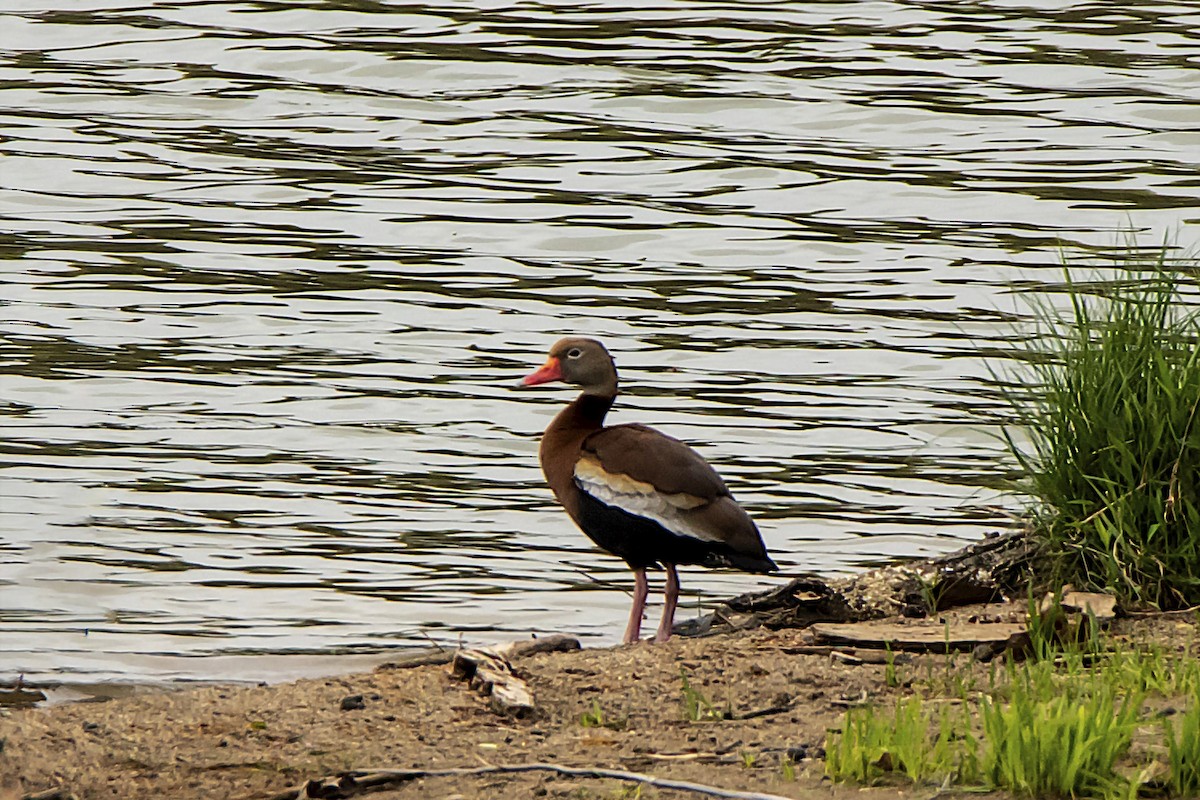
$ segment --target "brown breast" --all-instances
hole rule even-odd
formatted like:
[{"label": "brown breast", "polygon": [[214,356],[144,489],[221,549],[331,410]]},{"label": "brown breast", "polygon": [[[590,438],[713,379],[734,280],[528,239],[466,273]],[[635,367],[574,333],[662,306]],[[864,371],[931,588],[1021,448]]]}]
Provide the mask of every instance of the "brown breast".
[{"label": "brown breast", "polygon": [[[557,498],[578,525],[601,546],[634,561],[678,563],[724,563],[755,571],[774,570],[755,524],[733,498],[717,472],[690,446],[648,427],[638,424],[603,427],[603,420],[614,399],[584,394],[558,414],[543,436],[540,452],[542,469]],[[618,540],[634,535],[639,541],[631,543]],[[610,510],[599,514],[597,503]],[[642,520],[636,524],[622,513]]]}]

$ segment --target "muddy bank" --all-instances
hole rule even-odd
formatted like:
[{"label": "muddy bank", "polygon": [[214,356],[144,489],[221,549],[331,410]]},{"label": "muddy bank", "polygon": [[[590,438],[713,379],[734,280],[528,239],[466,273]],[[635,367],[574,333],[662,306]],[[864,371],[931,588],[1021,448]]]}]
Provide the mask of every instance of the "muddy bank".
[{"label": "muddy bank", "polygon": [[[628,770],[722,786],[799,796],[820,783],[821,760],[800,760],[796,782],[786,781],[779,766],[781,756],[813,754],[842,710],[837,701],[873,692],[882,679],[882,666],[849,667],[821,656],[788,655],[787,648],[807,643],[802,631],[751,631],[701,639],[528,656],[515,664],[535,694],[538,711],[528,719],[516,720],[493,713],[487,699],[437,665],[259,687],[209,687],[112,701],[10,711],[0,722],[0,771],[25,794],[61,787],[81,798],[244,797],[268,795],[304,780],[351,769],[475,767],[483,763],[550,762]],[[464,780],[427,780],[374,796],[402,798],[435,796],[473,798],[556,796],[608,796],[613,783],[542,775],[513,775]],[[686,720],[680,669],[717,710],[737,716],[766,709],[786,709],[744,719],[692,721]]]},{"label": "muddy bank", "polygon": [[[881,652],[846,643],[846,620],[885,619],[862,628],[928,650],[955,643],[954,669],[985,675],[989,667],[971,657],[974,636],[1003,644],[1024,621],[1028,603],[1003,601],[1026,574],[1030,552],[1018,535],[992,537],[947,557],[873,571],[832,583],[803,577],[769,592],[732,599],[708,618],[679,626],[693,635],[668,642],[512,656],[513,678],[531,691],[533,707],[516,716],[497,712],[497,703],[455,675],[448,665],[412,659],[402,668],[256,687],[211,686],[123,697],[106,702],[9,709],[0,712],[0,800],[33,796],[68,798],[277,798],[308,781],[350,772],[475,770],[487,766],[545,763],[566,768],[633,772],[735,792],[790,798],[813,796],[894,798],[929,789],[900,785],[866,788],[831,784],[824,776],[823,748],[828,730],[839,725],[846,709],[918,690],[929,693],[936,676],[946,674],[946,656],[928,652],[904,653],[892,664]],[[387,781],[372,797],[387,798],[700,797],[702,791],[642,786],[608,777],[547,771],[499,773],[485,771]],[[1113,636],[1178,651],[1197,642],[1195,614],[1124,617],[1113,622]],[[319,796],[353,795],[353,787]]]},{"label": "muddy bank", "polygon": [[[822,746],[828,729],[838,724],[847,706],[909,692],[928,675],[942,674],[944,655],[909,655],[888,680],[888,666],[821,648],[809,631],[759,629],[670,642],[532,655],[513,662],[536,696],[536,712],[522,720],[496,714],[485,697],[451,675],[446,665],[430,665],[262,687],[212,687],[47,708],[12,709],[0,719],[0,773],[11,798],[55,789],[81,798],[267,798],[305,781],[350,770],[475,768],[483,765],[546,762],[568,766],[632,771],[717,787],[789,797],[862,796],[861,788],[832,785],[823,776]],[[608,779],[521,772],[418,779],[370,795],[379,798],[620,797],[632,785]],[[1196,639],[1195,615],[1117,620],[1114,635],[1176,648]],[[961,617],[1011,622],[1024,613],[1019,603],[963,608]],[[699,694],[691,697],[701,719],[689,719],[680,671]],[[869,795],[888,798],[910,795],[912,786],[867,789]],[[643,788],[641,797],[698,797],[689,791]],[[988,668],[959,655],[957,668],[984,671]],[[897,625],[921,623],[896,617]]]}]

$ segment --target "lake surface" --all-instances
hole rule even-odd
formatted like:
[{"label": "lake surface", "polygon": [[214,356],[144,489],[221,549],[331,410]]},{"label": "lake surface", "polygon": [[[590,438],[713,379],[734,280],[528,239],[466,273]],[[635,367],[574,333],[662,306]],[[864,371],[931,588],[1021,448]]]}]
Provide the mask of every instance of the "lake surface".
[{"label": "lake surface", "polygon": [[1109,249],[1129,226],[1195,246],[1200,215],[1200,8],[1195,3],[669,2],[448,3],[9,0],[0,4],[0,413],[0,675],[60,680],[274,679],[359,666],[395,648],[568,631],[595,645],[620,640],[632,578],[620,562],[597,552],[554,505],[536,464],[537,437],[571,391],[513,388],[561,333],[597,335],[615,352],[625,388],[612,421],[644,421],[697,445],[756,518],[783,577],[684,569],[682,619],[718,597],[764,587],[801,572],[842,573],[890,559],[949,551],[1001,527],[1020,503],[998,492],[1009,468],[996,437],[1003,411],[980,353],[1004,356],[1024,306],[1012,289],[1059,282],[1058,248]]}]

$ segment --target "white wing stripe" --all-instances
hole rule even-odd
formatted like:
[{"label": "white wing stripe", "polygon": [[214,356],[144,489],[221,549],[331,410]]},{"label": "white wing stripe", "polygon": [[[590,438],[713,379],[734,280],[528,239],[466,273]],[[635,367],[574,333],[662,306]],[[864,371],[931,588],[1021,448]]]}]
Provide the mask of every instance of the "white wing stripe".
[{"label": "white wing stripe", "polygon": [[682,515],[677,507],[671,503],[662,495],[657,493],[623,492],[618,491],[611,486],[586,474],[581,474],[585,470],[575,469],[575,480],[580,489],[599,501],[637,516],[652,520],[675,534],[707,542],[722,541],[711,533],[691,524]]}]

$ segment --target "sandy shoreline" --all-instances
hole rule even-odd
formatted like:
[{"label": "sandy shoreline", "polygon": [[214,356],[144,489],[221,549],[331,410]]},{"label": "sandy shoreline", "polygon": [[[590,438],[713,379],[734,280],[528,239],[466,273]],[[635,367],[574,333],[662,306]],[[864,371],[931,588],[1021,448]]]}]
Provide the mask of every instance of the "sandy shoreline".
[{"label": "sandy shoreline", "polygon": [[[858,696],[882,680],[882,666],[845,667],[821,656],[789,655],[783,651],[806,640],[803,631],[756,631],[727,636],[529,656],[515,663],[535,693],[539,712],[530,720],[505,719],[490,710],[486,699],[449,675],[445,665],[379,671],[266,686],[213,686],[135,695],[106,702],[11,710],[0,721],[0,773],[22,794],[61,788],[81,798],[261,797],[309,779],[353,769],[476,767],[483,763],[545,762],[629,770],[723,787],[800,797],[820,785],[821,760],[801,760],[795,782],[785,780],[779,758],[814,751],[843,710],[829,701]],[[541,796],[608,797],[619,783],[531,774],[460,780],[427,780],[372,796],[481,798]],[[743,720],[691,722],[684,718],[680,668],[716,707],[743,713],[795,703],[789,711]],[[599,706],[607,726],[585,727],[580,718]],[[344,700],[360,695],[362,708],[343,709]]]},{"label": "sandy shoreline", "polygon": [[[10,710],[0,718],[0,799],[58,789],[81,798],[265,798],[308,780],[349,770],[474,768],[486,764],[554,763],[568,766],[626,770],[733,790],[751,791],[791,798],[862,796],[861,787],[834,785],[824,778],[821,750],[828,728],[838,725],[847,705],[911,692],[905,685],[943,668],[944,656],[917,655],[901,669],[910,679],[889,687],[884,664],[849,664],[828,655],[797,652],[812,645],[806,630],[757,630],[698,639],[532,655],[513,662],[536,695],[537,711],[530,719],[511,719],[493,713],[486,699],[437,665],[304,680],[271,686],[211,686],[136,695],[105,702]],[[645,787],[604,779],[525,773],[415,780],[369,796],[381,798],[648,798],[698,797],[693,793]],[[1180,646],[1197,638],[1195,615],[1119,621],[1119,633]],[[681,670],[717,711],[730,711],[734,719],[686,720]],[[871,796],[892,798],[929,791],[923,787],[886,786],[864,790]],[[986,670],[959,655],[958,668]],[[583,724],[581,716],[590,713],[604,724]]]}]

